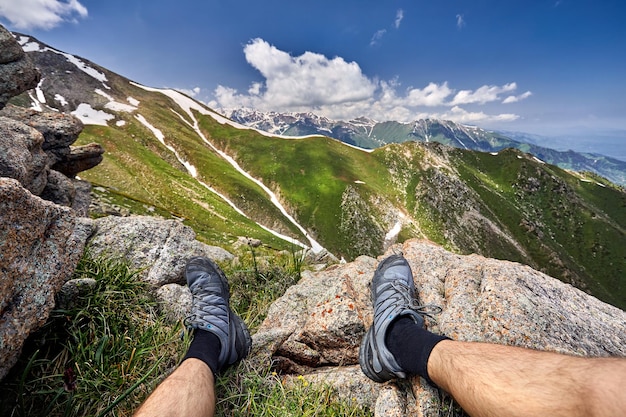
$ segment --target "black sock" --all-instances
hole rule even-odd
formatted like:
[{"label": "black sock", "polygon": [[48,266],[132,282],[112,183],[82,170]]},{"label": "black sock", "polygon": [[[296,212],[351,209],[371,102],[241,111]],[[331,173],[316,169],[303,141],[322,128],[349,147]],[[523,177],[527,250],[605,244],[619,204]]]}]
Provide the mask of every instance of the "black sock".
[{"label": "black sock", "polygon": [[216,376],[219,371],[218,362],[221,348],[221,344],[219,338],[214,333],[202,330],[196,330],[194,334],[193,339],[185,356],[182,361],[191,358],[195,358],[201,360],[207,364],[213,373],[214,377]]},{"label": "black sock", "polygon": [[449,339],[448,337],[435,334],[424,329],[413,321],[410,316],[402,316],[389,326],[385,339],[387,347],[403,370],[409,374],[416,374],[424,378],[431,384],[436,386],[428,375],[427,368],[428,360],[432,350],[436,344],[443,340]]}]

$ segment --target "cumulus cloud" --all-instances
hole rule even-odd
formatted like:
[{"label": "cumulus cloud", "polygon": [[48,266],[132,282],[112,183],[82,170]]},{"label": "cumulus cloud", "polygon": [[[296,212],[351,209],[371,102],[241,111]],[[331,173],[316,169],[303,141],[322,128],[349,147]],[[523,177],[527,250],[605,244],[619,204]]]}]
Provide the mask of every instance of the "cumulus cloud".
[{"label": "cumulus cloud", "polygon": [[463,28],[466,24],[464,18],[464,16],[460,14],[457,14],[456,17],[457,27],[459,30]]},{"label": "cumulus cloud", "polygon": [[484,104],[490,102],[499,100],[501,94],[508,92],[514,91],[517,87],[516,83],[513,82],[500,87],[501,86],[483,86],[473,91],[469,90],[461,90],[456,94],[451,103],[453,105],[478,103],[479,104]]},{"label": "cumulus cloud", "polygon": [[358,64],[354,62],[346,62],[343,58],[337,57],[330,59],[320,54],[307,52],[297,57],[293,57],[286,52],[280,50],[261,39],[254,39],[244,47],[244,52],[247,62],[259,71],[265,79],[265,84],[253,84],[249,91],[253,94],[250,98],[272,103],[276,106],[285,107],[294,107],[306,105],[317,106],[324,104],[335,104],[362,100],[371,96],[376,88],[375,83],[369,80],[362,72]]},{"label": "cumulus cloud", "polygon": [[404,17],[404,13],[403,9],[398,9],[396,13],[396,17],[394,22],[394,26],[397,30],[399,28],[402,21]]},{"label": "cumulus cloud", "polygon": [[516,96],[517,83],[513,82],[500,86],[486,85],[473,89],[455,90],[446,82],[431,82],[424,86],[403,88],[398,79],[382,80],[366,77],[357,63],[344,61],[341,57],[330,58],[311,52],[306,52],[299,56],[293,56],[260,39],[253,39],[244,48],[245,59],[265,77],[263,82],[252,82],[246,92],[240,92],[233,88],[221,85],[214,90],[215,100],[208,104],[215,108],[229,108],[248,107],[263,111],[296,112],[312,111],[335,120],[348,120],[363,116],[382,121],[393,120],[407,122],[423,118],[434,118],[451,120],[463,123],[494,122],[515,121],[519,116],[509,113],[490,114],[471,108],[489,103],[509,103],[527,98],[531,95],[530,91]]},{"label": "cumulus cloud", "polygon": [[0,16],[8,20],[12,26],[18,29],[51,29],[59,25],[64,22],[76,22],[78,18],[85,18],[88,14],[88,10],[77,0],[0,0]]}]

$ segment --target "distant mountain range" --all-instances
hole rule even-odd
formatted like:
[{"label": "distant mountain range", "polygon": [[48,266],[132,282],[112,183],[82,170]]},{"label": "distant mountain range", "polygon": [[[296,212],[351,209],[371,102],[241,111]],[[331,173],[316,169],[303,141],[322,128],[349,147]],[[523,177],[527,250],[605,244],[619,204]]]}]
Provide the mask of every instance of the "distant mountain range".
[{"label": "distant mountain range", "polygon": [[391,121],[377,122],[367,118],[360,118],[348,121],[336,121],[310,113],[288,113],[262,112],[251,109],[222,109],[221,112],[233,120],[247,126],[275,134],[299,136],[304,135],[325,135],[362,148],[372,149],[392,143],[400,143],[408,141],[437,142],[462,149],[475,150],[486,152],[496,152],[508,148],[514,148],[533,155],[545,162],[557,165],[562,168],[577,171],[589,171],[605,177],[619,185],[626,185],[626,161],[594,153],[585,153],[570,151],[560,151],[537,144],[541,137],[520,133],[499,133],[444,120],[427,119],[406,123]]},{"label": "distant mountain range", "polygon": [[[550,154],[530,155],[532,148],[512,149],[510,138],[446,121],[425,120],[411,124],[377,123],[364,119],[339,124],[311,115],[274,115],[274,119],[258,112],[254,129],[229,118],[177,91],[142,86],[87,60],[49,47],[29,36],[16,34],[17,39],[43,75],[37,88],[11,100],[13,105],[73,113],[86,124],[76,144],[100,143],[106,151],[102,164],[80,175],[94,185],[94,213],[143,214],[178,219],[193,228],[202,241],[229,249],[242,237],[259,238],[266,247],[284,250],[311,249],[312,255],[351,259],[361,255],[378,256],[391,244],[415,237],[427,239],[458,253],[472,253],[524,263],[574,285],[618,307],[626,308],[626,287],[624,283],[626,235],[626,191],[592,172],[569,172],[545,162]],[[316,135],[296,140],[283,135]],[[488,153],[468,150],[473,145]],[[435,139],[458,147],[443,146]]]}]

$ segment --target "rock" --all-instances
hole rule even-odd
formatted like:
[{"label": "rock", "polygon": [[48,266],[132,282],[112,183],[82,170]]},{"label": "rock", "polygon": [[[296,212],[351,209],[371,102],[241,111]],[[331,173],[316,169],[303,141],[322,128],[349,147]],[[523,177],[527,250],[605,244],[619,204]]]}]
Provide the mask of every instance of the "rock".
[{"label": "rock", "polygon": [[175,220],[166,220],[153,217],[143,216],[117,217],[109,216],[95,220],[96,231],[89,242],[89,249],[94,256],[103,255],[115,257],[123,257],[129,260],[132,268],[141,270],[140,277],[147,282],[157,287],[171,283],[185,284],[184,269],[187,259],[195,255],[206,256],[217,261],[232,259],[233,255],[221,248],[210,246],[195,240],[195,234],[192,229]]},{"label": "rock", "polygon": [[51,169],[48,174],[46,186],[40,195],[41,198],[64,206],[71,207],[76,195],[76,190],[72,181],[62,174]]},{"label": "rock", "polygon": [[63,285],[56,298],[56,307],[60,309],[71,309],[77,305],[77,298],[83,296],[87,295],[97,286],[97,281],[92,278],[80,278],[78,279],[72,279],[66,282]]},{"label": "rock", "polygon": [[72,207],[78,216],[85,217],[89,217],[89,210],[91,203],[91,191],[92,185],[87,181],[75,179],[71,179],[74,186],[76,193],[71,207]]},{"label": "rock", "polygon": [[83,129],[83,123],[73,115],[55,112],[43,112],[32,109],[20,107],[12,105],[7,105],[0,113],[0,115],[20,121],[34,128],[42,134],[44,138],[42,148],[50,157],[50,165],[65,160],[70,153],[70,145],[74,143]]},{"label": "rock", "polygon": [[23,51],[20,45],[6,29],[0,25],[0,109],[3,108],[9,99],[29,89],[36,87],[40,79],[40,75],[31,60]]},{"label": "rock", "polygon": [[43,325],[54,305],[54,297],[65,281],[70,278],[83,252],[85,243],[92,230],[92,223],[89,219],[78,219],[71,210],[43,200],[27,191],[14,179],[0,178],[0,279],[2,283],[0,287],[0,379],[4,377],[19,356],[23,344],[28,335]]},{"label": "rock", "polygon": [[189,316],[190,314],[192,302],[192,296],[188,287],[177,284],[167,284],[160,287],[156,292],[156,297],[160,308],[164,313],[167,319],[171,322],[176,322]]},{"label": "rock", "polygon": [[104,149],[98,144],[92,143],[87,145],[74,147],[70,147],[70,152],[51,167],[56,170],[73,179],[78,173],[92,168],[99,164],[103,159]]},{"label": "rock", "polygon": [[35,195],[39,195],[45,187],[47,182],[48,168],[47,164],[48,158],[41,148],[43,137],[38,131],[18,121],[0,116],[0,177],[8,177],[18,180],[21,184]]},{"label": "rock", "polygon": [[[444,311],[435,320],[427,319],[427,328],[458,340],[491,342],[573,354],[597,356],[626,355],[626,312],[602,302],[569,285],[520,264],[484,258],[476,255],[465,256],[453,254],[429,242],[410,240],[394,249],[401,249],[411,266],[422,304],[438,304]],[[273,361],[276,370],[287,375],[303,374],[306,379],[316,382],[321,376],[340,372],[345,374],[358,369],[358,348],[365,331],[371,325],[373,313],[368,285],[379,261],[363,255],[351,263],[333,266],[317,273],[303,272],[301,281],[290,289],[270,307],[267,317],[253,337],[253,361]],[[328,380],[339,393],[346,392],[345,399],[358,398],[378,415],[438,415],[440,409],[432,406],[440,403],[439,393],[419,378],[414,378],[408,383],[377,384],[365,379],[348,379],[341,382]]]},{"label": "rock", "polygon": [[22,59],[25,55],[23,49],[10,32],[0,25],[0,64],[4,64],[16,61]]}]

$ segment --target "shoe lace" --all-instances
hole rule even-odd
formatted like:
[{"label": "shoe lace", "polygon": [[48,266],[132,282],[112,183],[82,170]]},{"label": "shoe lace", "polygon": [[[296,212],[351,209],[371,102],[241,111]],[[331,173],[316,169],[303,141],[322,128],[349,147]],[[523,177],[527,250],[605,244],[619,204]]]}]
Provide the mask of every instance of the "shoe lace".
[{"label": "shoe lace", "polygon": [[444,310],[440,306],[433,304],[422,304],[418,302],[419,301],[412,296],[410,288],[404,283],[398,280],[396,280],[391,282],[391,285],[401,294],[405,301],[404,306],[409,309],[413,310],[423,316],[426,316],[434,320],[434,315],[440,314]]}]

